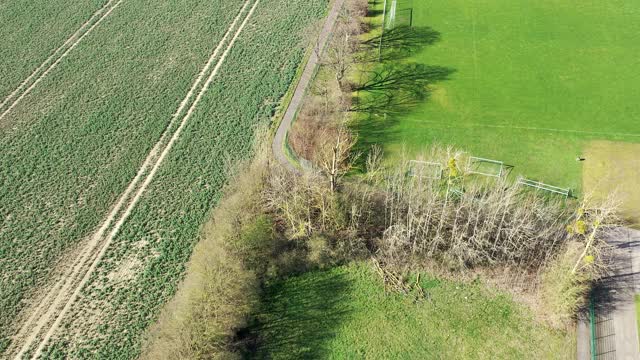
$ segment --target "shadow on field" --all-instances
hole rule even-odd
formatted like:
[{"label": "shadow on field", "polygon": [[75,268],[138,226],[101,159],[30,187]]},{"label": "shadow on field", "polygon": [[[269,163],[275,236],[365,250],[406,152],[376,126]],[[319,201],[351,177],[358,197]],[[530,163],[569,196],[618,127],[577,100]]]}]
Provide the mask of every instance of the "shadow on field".
[{"label": "shadow on field", "polygon": [[429,86],[443,80],[447,80],[454,70],[449,68],[438,66],[431,66],[414,63],[406,64],[386,64],[370,72],[367,80],[355,87],[355,91],[367,93],[364,97],[359,97],[357,104],[353,106],[353,111],[369,113],[401,114],[427,100],[431,90]]},{"label": "shadow on field", "polygon": [[[429,27],[417,27],[401,26],[385,31],[383,35],[373,37],[363,42],[364,55],[359,59],[366,64],[371,64],[360,80],[351,86],[356,93],[351,110],[362,114],[353,125],[359,136],[356,150],[363,154],[358,165],[362,166],[372,145],[397,141],[392,127],[398,122],[402,115],[407,113],[417,106],[429,100],[435,84],[449,79],[456,70],[449,67],[402,61],[441,40],[441,33]],[[375,64],[380,58],[380,64]]]},{"label": "shadow on field", "polygon": [[382,34],[369,39],[363,42],[362,45],[367,50],[363,56],[363,61],[378,61],[378,59],[383,62],[398,60],[408,57],[420,51],[425,47],[440,41],[441,37],[440,33],[430,27],[418,27],[400,26],[395,28],[386,30]]},{"label": "shadow on field", "polygon": [[382,1],[376,0],[369,0],[368,2],[369,8],[367,11],[367,17],[376,17],[381,15],[383,11],[381,10],[371,8],[374,7],[381,3],[382,3]]},{"label": "shadow on field", "polygon": [[255,324],[248,329],[249,336],[243,341],[252,342],[248,347],[252,353],[246,354],[242,358],[259,359],[282,358],[290,359],[313,358],[326,358],[328,342],[334,337],[336,331],[349,313],[347,296],[350,289],[350,283],[343,274],[338,274],[331,272],[318,271],[306,276],[292,278],[287,281],[280,281],[267,287],[263,296],[263,305],[255,320]]}]

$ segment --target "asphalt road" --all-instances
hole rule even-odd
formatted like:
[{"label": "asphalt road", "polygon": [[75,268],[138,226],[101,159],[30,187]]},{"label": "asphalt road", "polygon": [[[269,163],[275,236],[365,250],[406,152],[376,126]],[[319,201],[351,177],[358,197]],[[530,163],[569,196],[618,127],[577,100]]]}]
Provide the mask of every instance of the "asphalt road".
[{"label": "asphalt road", "polygon": [[315,71],[319,61],[318,53],[321,53],[324,49],[336,22],[340,10],[344,4],[344,0],[334,0],[325,21],[314,50],[309,58],[286,111],[278,128],[272,144],[273,153],[277,161],[290,171],[299,172],[297,168],[291,164],[284,152],[284,148],[286,136],[297,113],[304,99],[307,87],[313,78]]}]

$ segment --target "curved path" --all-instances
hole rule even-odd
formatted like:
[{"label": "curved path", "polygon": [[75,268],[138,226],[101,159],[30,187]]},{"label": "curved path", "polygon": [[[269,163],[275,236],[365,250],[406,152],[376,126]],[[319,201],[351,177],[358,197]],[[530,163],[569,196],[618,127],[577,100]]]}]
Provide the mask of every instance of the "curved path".
[{"label": "curved path", "polygon": [[329,38],[344,2],[344,0],[334,0],[321,31],[315,47],[307,62],[303,73],[297,85],[292,98],[280,123],[274,138],[272,145],[273,152],[276,159],[281,165],[293,172],[299,173],[300,172],[289,160],[284,152],[284,148],[287,134],[296,115],[299,108],[303,101],[306,90],[310,82],[313,78],[319,59],[318,54],[323,51]]}]

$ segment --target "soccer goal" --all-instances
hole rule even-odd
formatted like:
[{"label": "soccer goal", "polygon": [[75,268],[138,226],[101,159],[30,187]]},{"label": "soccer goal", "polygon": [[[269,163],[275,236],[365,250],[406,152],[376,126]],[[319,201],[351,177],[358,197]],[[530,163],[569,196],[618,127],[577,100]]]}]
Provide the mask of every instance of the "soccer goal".
[{"label": "soccer goal", "polygon": [[541,182],[528,179],[522,177],[518,179],[517,184],[524,186],[533,188],[537,190],[545,191],[553,194],[557,194],[563,196],[567,199],[571,194],[571,189],[558,187],[547,184]]},{"label": "soccer goal", "polygon": [[[384,5],[385,9],[383,11],[383,19],[384,29],[393,29],[397,27],[408,26],[412,26],[413,14],[413,9],[411,1],[404,0],[387,0],[386,4]],[[388,3],[388,9],[386,9],[387,5]]]},{"label": "soccer goal", "polygon": [[473,157],[469,157],[467,165],[467,174],[477,174],[485,176],[500,178],[505,174],[505,166],[503,162],[496,160],[471,156]]},{"label": "soccer goal", "polygon": [[394,26],[405,26],[412,27],[413,25],[413,8],[406,8],[402,9],[396,10],[396,14],[394,24]]},{"label": "soccer goal", "polygon": [[393,29],[395,26],[396,15],[397,7],[397,0],[391,0],[391,3],[388,15],[386,20],[387,20],[385,27],[387,29]]},{"label": "soccer goal", "polygon": [[435,162],[424,161],[414,160],[409,160],[409,168],[408,175],[412,177],[425,178],[427,179],[438,180],[442,178],[443,170],[442,164]]}]

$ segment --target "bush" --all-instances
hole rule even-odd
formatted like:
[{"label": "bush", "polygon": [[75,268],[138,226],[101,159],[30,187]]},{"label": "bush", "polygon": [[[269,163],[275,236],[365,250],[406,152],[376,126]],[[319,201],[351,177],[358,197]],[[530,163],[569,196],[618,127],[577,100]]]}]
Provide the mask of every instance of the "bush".
[{"label": "bush", "polygon": [[240,357],[234,350],[236,332],[245,326],[258,301],[261,279],[267,267],[276,239],[271,218],[262,212],[261,195],[268,163],[264,157],[258,157],[251,165],[240,168],[242,175],[237,177],[226,190],[226,194],[204,229],[201,239],[195,248],[187,268],[187,274],[173,300],[167,304],[156,324],[150,329],[143,351],[142,359],[215,359]]},{"label": "bush", "polygon": [[572,272],[573,267],[579,257],[582,250],[581,245],[575,242],[570,242],[563,251],[555,260],[551,261],[542,274],[541,279],[541,295],[543,307],[546,311],[547,320],[553,325],[557,326],[570,323],[579,309],[585,304],[587,294],[590,288],[590,278],[587,272]]},{"label": "bush", "polygon": [[320,268],[324,268],[328,266],[332,263],[333,253],[330,241],[327,237],[320,235],[314,235],[307,241],[308,247],[308,253],[307,258],[310,264],[312,264],[316,267]]}]

